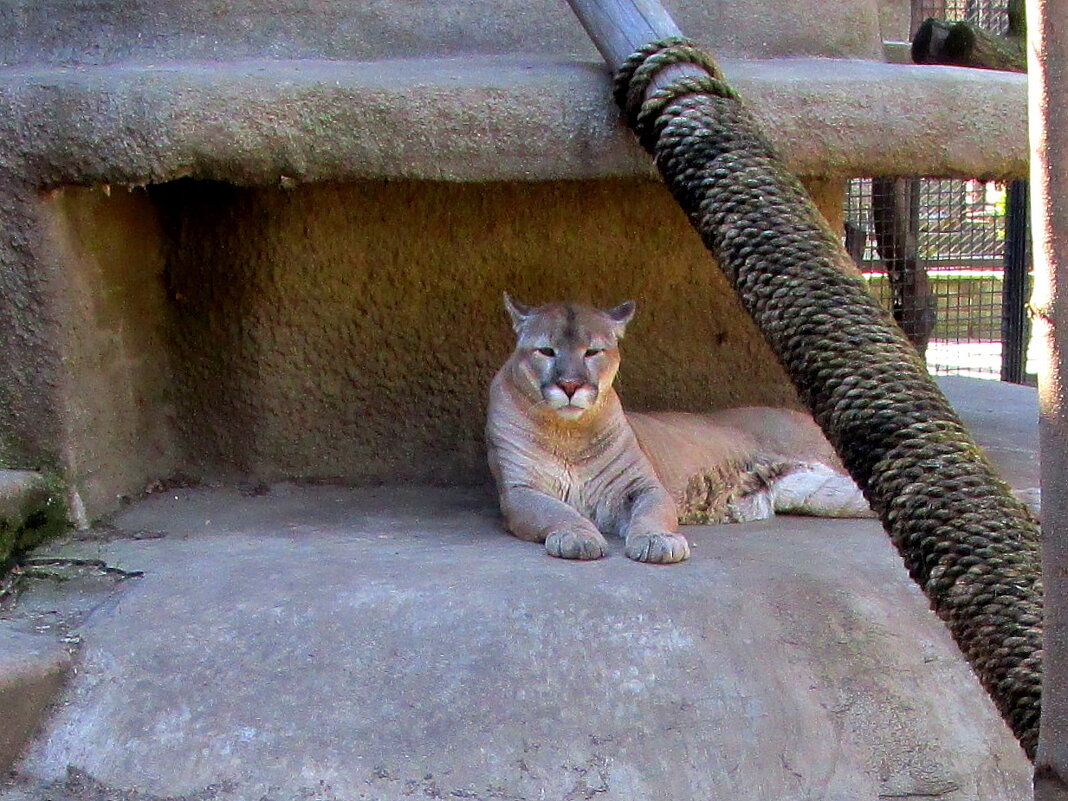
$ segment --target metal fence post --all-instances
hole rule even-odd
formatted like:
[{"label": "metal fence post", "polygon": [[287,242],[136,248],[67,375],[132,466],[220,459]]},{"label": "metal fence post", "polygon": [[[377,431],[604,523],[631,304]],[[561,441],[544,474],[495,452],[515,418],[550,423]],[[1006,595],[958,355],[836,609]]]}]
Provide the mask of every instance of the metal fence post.
[{"label": "metal fence post", "polygon": [[1007,193],[1002,294],[1002,351],[1001,380],[1016,383],[1026,383],[1026,360],[1028,324],[1026,312],[1028,285],[1028,266],[1027,242],[1029,234],[1028,181],[1018,180],[1010,183]]}]

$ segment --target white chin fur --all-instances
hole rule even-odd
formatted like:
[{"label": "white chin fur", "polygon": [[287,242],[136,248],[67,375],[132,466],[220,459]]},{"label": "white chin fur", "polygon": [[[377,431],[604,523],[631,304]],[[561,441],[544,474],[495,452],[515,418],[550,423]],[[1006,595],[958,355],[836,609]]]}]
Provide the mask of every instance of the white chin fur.
[{"label": "white chin fur", "polygon": [[587,410],[587,409],[569,405],[561,407],[555,409],[557,415],[562,418],[568,420],[575,420],[582,416]]},{"label": "white chin fur", "polygon": [[563,390],[555,386],[551,386],[543,390],[543,396],[547,402],[560,415],[573,419],[579,416],[593,405],[596,395],[596,390],[588,387],[580,388],[570,399]]}]

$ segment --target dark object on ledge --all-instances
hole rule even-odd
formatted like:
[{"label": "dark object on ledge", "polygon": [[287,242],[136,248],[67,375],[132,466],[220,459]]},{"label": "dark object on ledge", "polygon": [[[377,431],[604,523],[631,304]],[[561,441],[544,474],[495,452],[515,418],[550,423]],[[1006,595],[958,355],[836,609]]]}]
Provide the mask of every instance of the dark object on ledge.
[{"label": "dark object on ledge", "polygon": [[1013,0],[1008,5],[1009,25],[1008,35],[1002,36],[994,34],[966,21],[951,23],[930,18],[923,23],[915,35],[911,50],[912,60],[918,64],[948,65],[1019,72],[1027,72],[1026,55],[1024,48],[1026,23],[1022,0]]}]

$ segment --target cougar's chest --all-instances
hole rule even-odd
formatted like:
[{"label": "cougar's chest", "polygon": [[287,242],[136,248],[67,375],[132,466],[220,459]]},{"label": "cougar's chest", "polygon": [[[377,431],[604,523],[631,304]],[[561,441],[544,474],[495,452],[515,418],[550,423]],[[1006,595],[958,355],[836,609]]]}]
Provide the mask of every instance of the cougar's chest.
[{"label": "cougar's chest", "polygon": [[577,509],[585,512],[599,492],[598,469],[590,462],[563,457],[555,453],[554,458],[545,467],[541,477],[550,493]]},{"label": "cougar's chest", "polygon": [[550,493],[595,522],[599,529],[612,530],[623,499],[619,496],[628,483],[626,476],[627,469],[618,447],[609,447],[607,441],[603,443],[592,442],[589,447],[563,453],[556,452],[545,475]]}]

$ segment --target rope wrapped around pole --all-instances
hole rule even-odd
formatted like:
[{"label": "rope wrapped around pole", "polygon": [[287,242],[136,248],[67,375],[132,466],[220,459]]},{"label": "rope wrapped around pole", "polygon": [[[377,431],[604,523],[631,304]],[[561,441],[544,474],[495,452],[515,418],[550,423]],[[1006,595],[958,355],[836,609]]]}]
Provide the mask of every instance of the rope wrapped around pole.
[{"label": "rope wrapped around pole", "polygon": [[[675,37],[646,45],[625,61],[616,78],[616,98],[644,147],[653,154],[660,172],[791,378],[800,395],[876,511],[914,580],[920,585],[1030,758],[1034,759],[1040,709],[1042,597],[1038,526],[1028,509],[1013,496],[964,427],[904,335],[870,295],[861,279],[842,269],[850,259],[797,180],[786,170],[747,109],[711,60],[693,41]],[[682,64],[703,68],[707,76],[689,74],[668,83],[653,78],[667,66]]]}]

